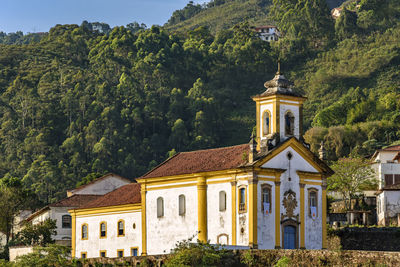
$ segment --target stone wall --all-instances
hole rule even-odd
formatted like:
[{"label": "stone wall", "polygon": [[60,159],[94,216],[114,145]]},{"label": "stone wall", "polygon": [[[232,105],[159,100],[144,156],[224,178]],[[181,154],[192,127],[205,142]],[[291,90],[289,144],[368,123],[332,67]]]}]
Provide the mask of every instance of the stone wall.
[{"label": "stone wall", "polygon": [[[234,266],[273,266],[281,259],[285,257],[289,259],[289,266],[374,266],[378,265],[387,266],[400,266],[400,252],[357,251],[325,250],[245,250],[235,251],[235,261]],[[160,267],[164,265],[170,255],[162,255],[158,256],[120,258],[119,259],[103,258],[81,260],[79,265],[83,267],[96,266],[149,266]]]},{"label": "stone wall", "polygon": [[340,239],[340,245],[343,250],[352,250],[387,251],[400,251],[400,227],[347,227],[338,230],[332,231],[332,235],[337,235]]}]

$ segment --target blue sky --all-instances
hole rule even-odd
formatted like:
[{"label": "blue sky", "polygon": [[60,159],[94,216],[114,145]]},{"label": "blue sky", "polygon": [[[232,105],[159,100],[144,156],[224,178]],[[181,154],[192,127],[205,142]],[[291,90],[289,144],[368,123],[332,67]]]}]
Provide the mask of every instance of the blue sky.
[{"label": "blue sky", "polygon": [[[115,26],[124,25],[134,21],[144,23],[148,26],[155,24],[163,25],[171,15],[174,10],[183,8],[190,0],[0,0],[0,31],[7,32],[14,32],[20,30],[24,32],[43,32],[47,31],[53,26],[57,24],[76,24],[80,25],[83,20],[91,22],[103,22],[108,23],[111,27]],[[195,3],[201,3],[208,2],[208,0],[194,0]]]}]

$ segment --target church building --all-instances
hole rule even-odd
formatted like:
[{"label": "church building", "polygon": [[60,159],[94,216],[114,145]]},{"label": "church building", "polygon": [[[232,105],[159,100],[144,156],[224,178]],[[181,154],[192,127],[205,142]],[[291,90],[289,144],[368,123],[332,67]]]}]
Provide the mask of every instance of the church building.
[{"label": "church building", "polygon": [[118,257],[169,253],[179,241],[190,239],[217,244],[264,249],[282,248],[287,249],[317,249],[326,248],[326,217],[327,213],[326,192],[326,178],[332,174],[332,170],[309,150],[309,146],[303,141],[303,102],[307,99],[295,92],[292,84],[278,71],[273,79],[265,83],[266,91],[253,97],[256,104],[257,129],[249,144],[244,144],[235,146],[178,153],[136,180],[138,182],[123,186],[77,209],[70,210],[72,218],[72,249],[73,257]]}]

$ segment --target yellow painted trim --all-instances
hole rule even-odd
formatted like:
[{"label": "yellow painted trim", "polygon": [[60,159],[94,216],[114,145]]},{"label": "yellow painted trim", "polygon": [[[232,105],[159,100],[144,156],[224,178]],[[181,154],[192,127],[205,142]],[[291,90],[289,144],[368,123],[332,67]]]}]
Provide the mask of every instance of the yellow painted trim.
[{"label": "yellow painted trim", "polygon": [[322,174],[320,173],[308,172],[300,171],[296,171],[296,172],[300,178],[304,180],[304,179],[317,180],[321,180],[322,182]]},{"label": "yellow painted trim", "polygon": [[199,241],[206,243],[208,241],[207,236],[207,190],[206,177],[199,177],[198,180],[197,184],[198,200],[198,237]]},{"label": "yellow painted trim", "polygon": [[137,249],[137,256],[139,256],[139,247],[132,247],[131,246],[130,251],[131,256],[134,256],[132,252],[133,249]]},{"label": "yellow painted trim", "polygon": [[213,181],[207,181],[207,185],[212,184],[216,184],[229,183],[233,180],[229,179],[226,179],[228,180]]},{"label": "yellow painted trim", "polygon": [[107,251],[105,250],[100,250],[99,253],[99,257],[102,257],[101,254],[103,251],[105,255],[104,257],[107,257]]},{"label": "yellow painted trim", "polygon": [[122,252],[122,257],[124,257],[124,249],[117,249],[117,253],[117,257],[121,257],[118,255],[119,252]]},{"label": "yellow painted trim", "polygon": [[76,216],[74,212],[72,212],[71,215],[72,219],[71,228],[72,232],[71,241],[71,254],[72,258],[75,258],[76,252]]},{"label": "yellow painted trim", "polygon": [[[240,185],[238,188],[238,212],[239,214],[246,213],[247,211],[247,185]],[[243,189],[244,189],[245,193],[245,197],[244,201],[245,201],[244,205],[244,209],[242,210],[240,210],[241,198],[240,190]]]},{"label": "yellow painted trim", "polygon": [[258,177],[258,180],[263,181],[269,181],[274,182],[275,180],[275,178],[270,178],[262,177]]},{"label": "yellow painted trim", "polygon": [[[81,240],[88,240],[89,236],[89,228],[87,223],[83,223],[82,225],[81,223],[81,230],[80,228],[81,232]],[[87,231],[87,237],[85,238],[82,237],[83,233],[82,229],[84,225],[85,227],[86,225]]]},{"label": "yellow painted trim", "polygon": [[[125,235],[125,221],[123,219],[119,219],[121,220],[118,220],[117,225],[117,237],[124,237]],[[123,234],[120,235],[119,232],[119,223],[122,222],[123,224]]]},{"label": "yellow painted trim", "polygon": [[300,184],[300,247],[301,249],[305,249],[305,197],[304,192],[305,188],[304,184]]},{"label": "yellow painted trim", "polygon": [[301,138],[303,135],[303,105],[300,105],[299,108],[299,134]]},{"label": "yellow painted trim", "polygon": [[69,210],[69,213],[73,212],[77,215],[75,216],[85,215],[89,215],[101,213],[121,212],[122,211],[132,211],[139,210],[141,209],[141,205],[140,203],[138,204],[131,204],[112,206],[104,207],[100,207],[85,209],[79,209]]},{"label": "yellow painted trim", "polygon": [[161,184],[168,183],[177,183],[185,181],[190,181],[193,177],[197,182],[197,178],[201,177],[205,177],[208,179],[213,179],[213,177],[218,178],[222,176],[226,177],[230,175],[236,175],[241,173],[245,174],[245,173],[242,169],[234,168],[236,169],[231,169],[218,171],[202,172],[187,174],[167,176],[158,177],[150,178],[138,178],[136,179],[138,183],[149,185],[155,185],[161,182]]},{"label": "yellow painted trim", "polygon": [[149,187],[148,186],[147,191],[161,190],[168,189],[172,189],[176,188],[187,187],[195,186],[198,184],[196,183],[192,183],[188,184],[181,184],[165,186]]},{"label": "yellow painted trim", "polygon": [[[82,252],[80,253],[81,257],[79,258],[83,259],[87,259],[87,252]],[[82,256],[85,255],[85,257]],[[74,256],[73,255],[73,257],[74,257]]]},{"label": "yellow painted trim", "polygon": [[272,132],[277,133],[280,137],[280,103],[277,101],[276,100],[273,104],[273,128]]},{"label": "yellow painted trim", "polygon": [[[99,237],[100,239],[104,239],[107,238],[107,222],[103,221],[102,220],[99,224]],[[105,224],[105,236],[101,236],[101,225],[104,224]]]},{"label": "yellow painted trim", "polygon": [[79,218],[95,217],[102,216],[113,215],[117,215],[133,213],[138,213],[142,211],[140,210],[129,210],[127,211],[116,212],[108,213],[107,212],[101,213],[97,213],[86,215],[80,215]]},{"label": "yellow painted trim", "polygon": [[141,216],[142,222],[141,220],[142,236],[142,251],[141,255],[144,256],[148,255],[147,254],[147,229],[146,210],[146,185],[141,185],[141,209],[142,211]]},{"label": "yellow painted trim", "polygon": [[275,183],[275,248],[281,248],[281,242],[280,238],[281,234],[280,223],[280,180],[277,176],[277,180]]},{"label": "yellow painted trim", "polygon": [[327,248],[327,209],[327,208],[326,189],[324,187],[322,190],[322,248],[325,249]]},{"label": "yellow painted trim", "polygon": [[255,248],[257,248],[257,182],[256,180],[253,180],[249,181],[249,243],[250,247]]},{"label": "yellow painted trim", "polygon": [[234,182],[231,182],[231,186],[232,202],[232,245],[236,245],[237,243],[237,230],[236,211],[236,181],[232,181]]}]

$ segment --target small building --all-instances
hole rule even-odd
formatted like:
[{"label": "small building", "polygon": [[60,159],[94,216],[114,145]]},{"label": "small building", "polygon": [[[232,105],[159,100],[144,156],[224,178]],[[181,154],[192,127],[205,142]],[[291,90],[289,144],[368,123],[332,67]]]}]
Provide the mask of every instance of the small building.
[{"label": "small building", "polygon": [[264,25],[266,26],[259,26],[254,28],[255,32],[256,30],[257,35],[261,40],[270,42],[271,41],[276,41],[279,39],[280,35],[280,34],[276,26],[268,25]]},{"label": "small building", "polygon": [[377,193],[377,215],[378,225],[400,225],[400,174],[400,145],[397,145],[377,150],[372,157],[372,166],[375,170],[379,183],[379,189]]},{"label": "small building", "polygon": [[342,7],[335,7],[337,8],[333,8],[331,11],[331,15],[333,19],[336,19],[340,17],[342,13],[343,9]]},{"label": "small building", "polygon": [[72,233],[71,230],[72,224],[71,217],[68,210],[81,207],[103,195],[131,182],[131,181],[115,174],[107,174],[89,183],[67,192],[68,197],[57,202],[48,205],[30,215],[25,221],[29,223],[36,224],[43,222],[48,219],[56,220],[57,229],[56,230],[57,234],[53,237],[56,243],[68,246],[71,246],[71,237]]},{"label": "small building", "polygon": [[134,255],[149,255],[169,253],[179,241],[192,239],[233,247],[246,247],[264,249],[284,248],[289,249],[319,249],[327,247],[327,219],[326,180],[333,172],[327,165],[309,150],[309,146],[303,141],[303,102],[307,99],[295,91],[292,84],[278,71],[274,78],[264,84],[266,91],[251,98],[256,102],[256,114],[257,130],[250,143],[233,146],[178,153],[136,180],[138,182],[123,186],[81,207],[69,211],[72,216],[72,257],[90,258],[99,257],[118,257]]}]

